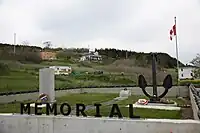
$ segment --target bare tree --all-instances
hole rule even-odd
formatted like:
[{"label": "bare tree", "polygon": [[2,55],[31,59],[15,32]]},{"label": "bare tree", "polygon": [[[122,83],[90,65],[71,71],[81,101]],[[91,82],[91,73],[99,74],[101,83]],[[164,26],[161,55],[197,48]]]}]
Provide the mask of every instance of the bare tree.
[{"label": "bare tree", "polygon": [[197,55],[190,63],[194,65],[196,68],[195,70],[194,68],[193,74],[194,72],[194,76],[192,77],[196,78],[200,78],[200,54],[197,54]]},{"label": "bare tree", "polygon": [[47,42],[43,42],[43,44],[45,47],[46,48],[50,48],[52,45],[51,41],[45,41]]},{"label": "bare tree", "polygon": [[197,54],[197,55],[190,63],[197,67],[200,67],[200,54]]},{"label": "bare tree", "polygon": [[21,43],[26,46],[30,45],[29,41],[26,40]]}]

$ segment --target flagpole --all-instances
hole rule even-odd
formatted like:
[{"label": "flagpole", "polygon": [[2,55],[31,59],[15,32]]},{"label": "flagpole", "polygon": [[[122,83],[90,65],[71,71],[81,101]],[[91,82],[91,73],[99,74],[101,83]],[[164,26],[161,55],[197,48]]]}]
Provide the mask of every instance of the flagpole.
[{"label": "flagpole", "polygon": [[[177,87],[178,85],[179,87],[179,55],[178,57],[179,53],[178,55],[178,49],[177,36],[177,30],[176,31],[175,39],[176,43],[175,41],[176,45],[176,51],[177,65]],[[176,22],[176,17],[174,17],[175,27],[177,29]],[[180,88],[178,87],[179,88],[179,97],[180,95]]]}]

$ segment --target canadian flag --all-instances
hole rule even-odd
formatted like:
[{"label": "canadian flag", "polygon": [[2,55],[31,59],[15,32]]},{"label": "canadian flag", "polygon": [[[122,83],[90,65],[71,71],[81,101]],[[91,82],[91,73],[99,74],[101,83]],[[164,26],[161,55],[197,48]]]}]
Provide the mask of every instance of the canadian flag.
[{"label": "canadian flag", "polygon": [[176,25],[174,25],[170,31],[170,40],[172,40],[173,36],[176,36]]}]

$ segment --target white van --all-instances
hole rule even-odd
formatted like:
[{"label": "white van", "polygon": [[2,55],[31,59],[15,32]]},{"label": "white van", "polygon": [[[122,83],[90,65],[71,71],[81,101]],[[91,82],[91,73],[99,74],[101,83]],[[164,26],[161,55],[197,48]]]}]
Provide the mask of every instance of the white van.
[{"label": "white van", "polygon": [[55,73],[55,75],[68,75],[72,72],[72,68],[68,66],[51,66],[48,68],[50,68],[54,69]]}]

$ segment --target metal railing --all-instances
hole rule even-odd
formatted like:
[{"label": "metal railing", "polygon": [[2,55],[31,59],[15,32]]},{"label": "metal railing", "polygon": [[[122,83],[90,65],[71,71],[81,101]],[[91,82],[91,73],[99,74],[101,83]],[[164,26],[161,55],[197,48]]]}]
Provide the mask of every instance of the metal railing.
[{"label": "metal railing", "polygon": [[193,116],[195,120],[200,120],[200,90],[197,90],[193,84],[190,84],[189,88],[190,98],[191,103],[193,112]]}]

